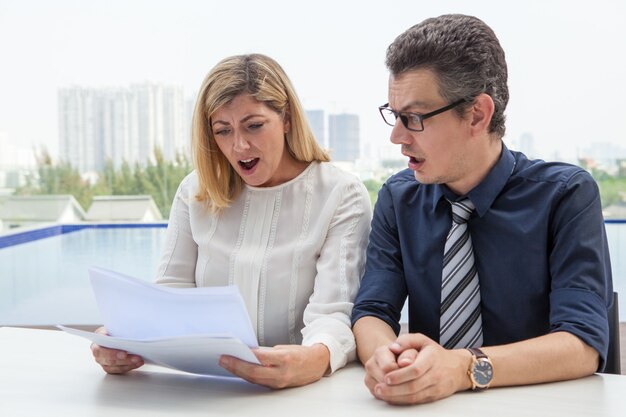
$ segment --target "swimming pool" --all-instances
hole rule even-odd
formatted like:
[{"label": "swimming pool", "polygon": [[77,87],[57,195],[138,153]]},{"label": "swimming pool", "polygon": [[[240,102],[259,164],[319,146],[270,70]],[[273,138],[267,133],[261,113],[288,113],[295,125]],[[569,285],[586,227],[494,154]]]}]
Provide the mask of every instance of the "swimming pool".
[{"label": "swimming pool", "polygon": [[[101,323],[88,278],[87,268],[92,265],[100,266],[151,282],[155,275],[166,227],[165,223],[158,224],[72,225],[59,226],[31,231],[24,237],[16,236],[12,238],[0,237],[0,325],[33,326],[44,326],[60,324],[91,326]],[[606,226],[612,262],[614,287],[621,297],[620,321],[626,322],[626,221],[607,221]],[[402,321],[407,322],[407,312],[403,310]]]},{"label": "swimming pool", "polygon": [[[23,325],[34,326],[59,324],[80,325],[93,325],[101,323],[88,278],[87,268],[92,265],[108,268],[149,281],[154,278],[161,249],[166,224],[119,224],[113,225],[90,225],[68,226],[56,230],[40,229],[18,238],[24,243],[8,245],[0,250],[0,325]],[[52,237],[40,238],[52,232]],[[4,243],[9,239],[3,238]]]}]

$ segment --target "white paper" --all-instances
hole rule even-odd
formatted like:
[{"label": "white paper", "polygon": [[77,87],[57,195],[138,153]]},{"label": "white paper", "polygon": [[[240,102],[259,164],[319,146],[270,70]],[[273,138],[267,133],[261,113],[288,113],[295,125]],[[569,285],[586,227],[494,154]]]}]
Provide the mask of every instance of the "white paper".
[{"label": "white paper", "polygon": [[89,273],[92,286],[103,323],[109,335],[96,334],[62,326],[56,326],[70,334],[86,338],[101,346],[123,350],[143,357],[145,361],[171,368],[202,375],[234,376],[218,365],[220,355],[230,355],[252,363],[260,364],[250,348],[258,348],[258,343],[243,300],[236,286],[189,288],[171,288],[153,284],[103,268],[91,267]]},{"label": "white paper", "polygon": [[224,354],[236,357],[249,362],[259,364],[259,362],[248,346],[244,345],[239,339],[229,337],[221,338],[213,336],[181,336],[167,339],[149,340],[138,341],[114,337],[60,326],[56,326],[68,333],[88,339],[101,346],[127,351],[142,357],[146,363],[151,363],[195,374],[221,376],[234,376],[218,364],[219,357]]},{"label": "white paper", "polygon": [[243,300],[236,286],[189,288],[171,288],[150,283],[112,271],[92,266],[89,271],[92,286],[104,326],[110,336],[135,340],[152,340],[186,335],[227,336],[238,338],[249,347],[258,348],[257,339]]}]

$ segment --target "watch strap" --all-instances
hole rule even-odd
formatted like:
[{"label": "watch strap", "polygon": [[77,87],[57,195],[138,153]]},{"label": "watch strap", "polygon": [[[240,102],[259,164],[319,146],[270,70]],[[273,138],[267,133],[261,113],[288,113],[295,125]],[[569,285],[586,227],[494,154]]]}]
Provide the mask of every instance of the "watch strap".
[{"label": "watch strap", "polygon": [[478,348],[467,348],[477,359],[480,358],[488,358],[487,355]]}]

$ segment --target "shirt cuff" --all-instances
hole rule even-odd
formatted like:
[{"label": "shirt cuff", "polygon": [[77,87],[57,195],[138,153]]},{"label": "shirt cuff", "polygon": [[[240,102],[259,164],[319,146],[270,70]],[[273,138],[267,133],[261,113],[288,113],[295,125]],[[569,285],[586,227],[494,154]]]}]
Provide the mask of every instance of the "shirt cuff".
[{"label": "shirt cuff", "polygon": [[329,351],[329,364],[330,370],[324,375],[326,376],[330,375],[350,362],[356,359],[356,346],[354,342],[349,345],[347,352],[345,349],[335,338],[328,334],[316,334],[306,338],[302,343],[303,346],[311,346],[320,343],[326,346]]}]

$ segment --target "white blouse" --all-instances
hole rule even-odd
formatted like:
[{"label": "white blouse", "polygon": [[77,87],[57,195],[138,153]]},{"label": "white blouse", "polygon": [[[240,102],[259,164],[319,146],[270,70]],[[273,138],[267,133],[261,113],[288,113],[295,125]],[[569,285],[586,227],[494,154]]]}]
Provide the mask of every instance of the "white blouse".
[{"label": "white blouse", "polygon": [[157,283],[179,287],[237,285],[243,297],[260,345],[301,344],[307,346],[322,342],[329,350],[331,371],[337,370],[355,358],[355,341],[351,329],[351,311],[363,271],[372,211],[368,193],[361,181],[329,163],[312,162],[297,178],[278,186],[263,188],[246,186],[230,207],[216,214],[210,213],[205,203],[197,202],[198,180],[195,170],[182,181],[173,202],[163,252],[157,274]]}]

